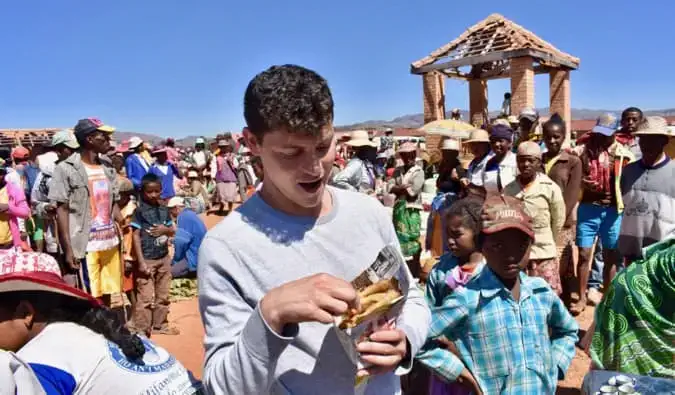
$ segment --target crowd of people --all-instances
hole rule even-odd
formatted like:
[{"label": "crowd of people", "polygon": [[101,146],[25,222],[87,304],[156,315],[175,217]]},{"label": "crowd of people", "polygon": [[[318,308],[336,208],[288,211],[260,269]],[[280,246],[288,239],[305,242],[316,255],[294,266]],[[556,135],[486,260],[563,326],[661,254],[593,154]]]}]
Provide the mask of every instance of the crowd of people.
[{"label": "crowd of people", "polygon": [[[594,369],[675,380],[673,306],[666,302],[675,296],[675,164],[671,161],[672,133],[663,117],[647,117],[637,108],[600,116],[592,131],[570,142],[565,120],[556,113],[543,122],[533,108],[512,116],[507,102],[502,116],[471,131],[468,140],[444,139],[437,155],[414,141],[398,143],[389,129],[377,141],[366,131],[354,131],[345,140],[335,138],[333,100],[327,81],[310,69],[289,65],[272,67],[251,79],[244,96],[245,126],[241,140],[220,134],[209,145],[200,137],[190,149],[179,149],[171,138],[156,148],[136,137],[113,145],[114,129],[93,118],[81,119],[73,129],[58,132],[43,150],[16,147],[1,169],[0,192],[0,322],[2,358],[19,393],[79,393],[348,394],[553,394],[570,365],[578,344],[590,354]],[[353,355],[343,346],[335,318],[361,308],[362,301],[351,281],[368,269],[385,248],[393,248],[405,263],[396,269],[396,278],[405,279],[400,310],[394,319],[380,324],[354,342]],[[170,279],[188,276],[198,280],[200,312],[206,334],[203,383],[198,382],[173,356],[150,340],[153,334],[178,334],[168,321]],[[597,304],[594,323],[582,340],[575,317],[590,304]],[[212,212],[226,217],[208,232],[198,214]]]}]

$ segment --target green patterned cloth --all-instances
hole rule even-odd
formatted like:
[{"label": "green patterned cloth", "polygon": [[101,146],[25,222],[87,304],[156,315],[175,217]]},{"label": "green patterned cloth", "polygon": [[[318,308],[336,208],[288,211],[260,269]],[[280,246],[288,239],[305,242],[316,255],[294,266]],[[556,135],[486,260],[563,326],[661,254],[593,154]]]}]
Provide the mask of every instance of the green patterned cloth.
[{"label": "green patterned cloth", "polygon": [[415,208],[409,207],[407,203],[404,199],[398,199],[394,205],[393,210],[393,221],[395,229],[401,248],[402,253],[406,257],[412,256],[421,251],[421,245],[420,241],[421,233],[421,219],[420,210]]},{"label": "green patterned cloth", "polygon": [[675,378],[675,239],[669,239],[653,245],[645,249],[644,260],[636,261],[618,274],[611,284],[605,297],[596,310],[595,315],[596,326],[590,350],[593,363],[601,369],[658,377]]}]

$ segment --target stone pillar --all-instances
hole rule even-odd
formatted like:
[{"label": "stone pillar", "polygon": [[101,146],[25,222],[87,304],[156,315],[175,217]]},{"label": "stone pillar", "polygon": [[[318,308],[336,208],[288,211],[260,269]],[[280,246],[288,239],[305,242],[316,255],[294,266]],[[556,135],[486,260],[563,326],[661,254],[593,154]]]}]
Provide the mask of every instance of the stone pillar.
[{"label": "stone pillar", "polygon": [[479,123],[480,126],[488,123],[489,119],[486,120],[488,104],[488,99],[487,82],[479,79],[469,80],[470,117],[469,115],[469,119],[472,124]]},{"label": "stone pillar", "polygon": [[566,121],[567,131],[566,141],[570,141],[571,129],[571,119],[570,86],[570,73],[568,70],[558,69],[554,69],[549,73],[550,81],[550,114],[558,113]]},{"label": "stone pillar", "polygon": [[521,111],[527,107],[534,108],[535,104],[534,97],[534,78],[533,59],[529,57],[510,58],[511,95],[512,93],[511,106],[511,115],[518,116]]},{"label": "stone pillar", "polygon": [[424,112],[424,124],[441,119],[445,119],[445,84],[444,75],[437,71],[432,71],[423,74],[423,90]]}]

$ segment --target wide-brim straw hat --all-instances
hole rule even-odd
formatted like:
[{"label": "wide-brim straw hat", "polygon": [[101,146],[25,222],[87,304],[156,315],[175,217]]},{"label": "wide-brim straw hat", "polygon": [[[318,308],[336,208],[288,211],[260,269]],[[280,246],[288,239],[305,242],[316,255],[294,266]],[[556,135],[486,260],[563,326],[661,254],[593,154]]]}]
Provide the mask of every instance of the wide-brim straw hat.
[{"label": "wide-brim straw hat", "polygon": [[465,140],[464,143],[489,143],[490,141],[488,132],[482,129],[475,129],[471,130],[469,135],[469,139]]},{"label": "wide-brim straw hat", "polygon": [[353,147],[362,147],[366,146],[368,147],[377,148],[378,144],[374,142],[370,139],[367,130],[358,130],[352,132],[350,136],[350,140],[345,143],[346,144]]},{"label": "wide-brim straw hat", "polygon": [[398,150],[399,153],[406,153],[417,152],[417,147],[414,143],[408,142],[406,142],[401,145]]},{"label": "wide-brim straw hat", "polygon": [[671,129],[669,127],[665,118],[657,116],[649,116],[639,125],[637,129],[633,134],[636,135],[658,135],[673,136]]}]

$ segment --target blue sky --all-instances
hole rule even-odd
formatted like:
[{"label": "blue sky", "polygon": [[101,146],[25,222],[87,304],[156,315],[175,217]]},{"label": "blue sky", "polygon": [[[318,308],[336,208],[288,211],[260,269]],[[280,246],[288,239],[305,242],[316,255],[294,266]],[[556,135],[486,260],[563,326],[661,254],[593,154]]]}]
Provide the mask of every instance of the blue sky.
[{"label": "blue sky", "polygon": [[[572,107],[617,109],[634,104],[649,110],[674,106],[675,62],[672,20],[675,4],[672,0],[629,1],[613,0],[538,2],[524,0],[467,2],[418,0],[414,2],[374,0],[311,1],[141,0],[95,1],[39,0],[7,2],[3,8],[3,22],[0,26],[0,128],[71,127],[81,117],[96,116],[122,130],[177,136],[214,133],[219,130],[239,130],[243,126],[242,99],[247,82],[258,72],[273,64],[296,63],[315,69],[329,81],[336,104],[336,125],[372,119],[386,119],[422,111],[421,77],[409,74],[409,64],[458,36],[464,29],[497,11],[569,53],[581,58],[581,68],[572,74]],[[468,108],[468,85],[450,80],[447,85],[447,107]],[[508,80],[489,82],[490,109],[499,108],[503,93],[509,89]],[[535,88],[538,106],[548,106],[548,76],[539,76]]]}]

